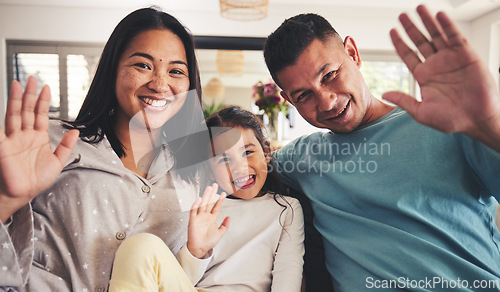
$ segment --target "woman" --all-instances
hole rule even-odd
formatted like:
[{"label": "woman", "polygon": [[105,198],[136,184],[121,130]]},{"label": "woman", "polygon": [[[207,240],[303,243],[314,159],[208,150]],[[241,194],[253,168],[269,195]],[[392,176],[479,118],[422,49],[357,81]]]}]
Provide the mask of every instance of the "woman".
[{"label": "woman", "polygon": [[[26,291],[103,291],[107,289],[114,254],[123,239],[140,232],[154,233],[165,241],[173,253],[177,253],[185,241],[190,207],[199,193],[196,179],[184,179],[174,169],[175,157],[181,154],[187,136],[198,128],[203,118],[200,109],[200,84],[192,37],[174,17],[155,9],[147,8],[132,12],[117,25],[104,49],[95,76],[77,119],[73,122],[49,121],[47,115],[49,94],[48,87],[44,88],[37,100],[35,80],[31,77],[23,95],[20,83],[13,83],[7,111],[5,133],[0,129],[0,220],[1,264],[0,287],[23,286]],[[60,143],[53,154],[50,144],[54,147]]]}]

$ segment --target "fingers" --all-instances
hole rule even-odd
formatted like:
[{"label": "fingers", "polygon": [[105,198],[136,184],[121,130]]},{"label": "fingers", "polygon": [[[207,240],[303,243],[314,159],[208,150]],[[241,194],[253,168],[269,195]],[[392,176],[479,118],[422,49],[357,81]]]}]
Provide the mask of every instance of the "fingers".
[{"label": "fingers", "polygon": [[407,34],[420,52],[426,58],[432,54],[435,53],[436,49],[432,44],[414,24],[410,19],[407,14],[401,14],[399,17],[400,22],[405,30]]},{"label": "fingers", "polygon": [[402,39],[399,34],[394,28],[390,32],[391,39],[397,53],[408,68],[410,72],[414,72],[415,68],[421,63],[421,61],[417,54],[410,48],[406,44]]},{"label": "fingers", "polygon": [[205,212],[210,212],[212,208],[216,193],[218,188],[217,184],[213,184],[212,186],[207,187],[202,198],[201,207],[200,205],[198,213]]},{"label": "fingers", "polygon": [[223,235],[229,227],[230,221],[230,217],[225,217],[225,218],[221,224],[218,229],[221,233],[221,235]]},{"label": "fingers", "polygon": [[34,126],[35,130],[47,131],[49,127],[49,120],[48,116],[50,107],[50,100],[51,96],[50,89],[46,84],[42,89],[38,99],[36,103],[35,113],[35,117]]},{"label": "fingers", "polygon": [[5,131],[7,135],[14,133],[20,130],[22,122],[21,121],[22,98],[23,90],[22,85],[18,81],[14,81],[12,84],[10,93],[7,105],[5,121]]},{"label": "fingers", "polygon": [[216,200],[218,185],[214,183],[212,186],[208,186],[205,190],[203,195],[196,200],[192,205],[191,212],[195,212],[194,214],[206,213],[210,213],[214,214],[219,211],[223,200],[225,199],[226,195],[224,192],[222,193],[217,201]]},{"label": "fingers", "polygon": [[223,202],[226,197],[226,193],[224,192],[222,192],[219,197],[211,211],[212,215],[213,214],[219,215],[218,214],[222,206]]},{"label": "fingers", "polygon": [[417,11],[423,23],[430,35],[432,40],[432,43],[436,50],[438,50],[442,48],[447,47],[447,39],[443,34],[434,17],[430,13],[428,9],[423,5],[417,6]]},{"label": "fingers", "polygon": [[[426,58],[433,54],[439,50],[448,47],[449,43],[453,45],[458,45],[463,43],[463,38],[457,28],[449,18],[447,15],[441,12],[434,18],[429,11],[424,5],[417,6],[417,12],[430,36],[430,40],[419,30],[408,16],[408,15],[404,13],[400,15],[399,19],[408,36],[415,45],[420,53]],[[418,56],[404,43],[395,30],[391,30],[391,37],[394,45],[400,56],[404,56],[411,61],[412,66],[414,67]]]},{"label": "fingers", "polygon": [[382,95],[382,99],[383,99],[397,105],[414,117],[417,115],[418,109],[418,108],[420,104],[416,99],[411,96],[401,92],[395,91],[389,91],[391,92],[387,92]]},{"label": "fingers", "polygon": [[458,28],[449,18],[445,13],[441,12],[437,14],[437,18],[443,30],[447,37],[449,45],[452,46],[461,46],[466,42],[465,38],[462,34]]},{"label": "fingers", "polygon": [[35,129],[40,130],[47,130],[49,124],[48,115],[50,104],[50,90],[48,86],[43,87],[38,98],[37,97],[37,80],[31,76],[28,79],[24,93],[22,86],[18,81],[14,81],[12,84],[7,107],[5,124],[6,128],[5,135],[9,135],[18,131]]},{"label": "fingers", "polygon": [[30,76],[28,79],[26,87],[23,96],[22,101],[21,118],[22,122],[21,129],[24,130],[30,130],[34,128],[35,114],[35,108],[37,101],[37,82],[35,78]]},{"label": "fingers", "polygon": [[65,135],[57,147],[54,152],[54,155],[57,157],[63,167],[69,156],[70,156],[77,141],[79,136],[79,131],[77,130],[72,130],[65,134]]}]

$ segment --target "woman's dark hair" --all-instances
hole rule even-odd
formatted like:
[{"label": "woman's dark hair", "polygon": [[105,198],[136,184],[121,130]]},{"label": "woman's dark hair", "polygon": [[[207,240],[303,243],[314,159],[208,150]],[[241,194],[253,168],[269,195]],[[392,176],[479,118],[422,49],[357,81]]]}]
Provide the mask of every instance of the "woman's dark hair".
[{"label": "woman's dark hair", "polygon": [[264,47],[264,58],[269,71],[274,81],[280,86],[277,74],[287,67],[294,64],[307,47],[316,39],[324,41],[333,36],[341,39],[336,31],[326,19],[319,15],[311,13],[300,14],[285,20],[276,30],[267,37]]},{"label": "woman's dark hair", "polygon": [[[113,128],[113,114],[118,104],[115,90],[118,64],[121,56],[132,40],[139,34],[147,30],[165,29],[170,31],[179,37],[184,46],[187,58],[189,79],[190,83],[189,90],[196,90],[196,98],[190,94],[178,114],[169,120],[164,126],[167,133],[169,128],[177,128],[182,127],[188,133],[193,133],[192,129],[199,127],[203,120],[202,112],[196,103],[201,104],[201,88],[198,67],[195,55],[193,38],[189,31],[174,17],[156,8],[152,7],[135,10],[121,20],[112,33],[104,48],[95,74],[86,97],[76,119],[72,123],[68,121],[66,127],[79,129],[81,138],[90,143],[99,143],[106,135],[112,147],[119,157],[126,155],[124,148]],[[178,119],[182,116],[189,116],[190,124],[186,124],[186,118],[181,123]],[[180,149],[170,149],[175,152]]]}]

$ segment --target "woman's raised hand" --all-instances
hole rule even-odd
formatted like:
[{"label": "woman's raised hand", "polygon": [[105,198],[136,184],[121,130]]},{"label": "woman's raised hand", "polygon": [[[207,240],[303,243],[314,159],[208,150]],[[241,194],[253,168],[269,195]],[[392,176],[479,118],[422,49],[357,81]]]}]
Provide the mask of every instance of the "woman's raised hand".
[{"label": "woman's raised hand", "polygon": [[44,86],[37,99],[37,80],[31,76],[28,80],[24,93],[20,82],[13,82],[7,106],[5,121],[5,131],[0,128],[0,220],[5,223],[10,216],[25,205],[39,193],[50,186],[56,179],[70,155],[78,138],[79,133],[76,129],[69,131],[63,138],[53,153],[51,147],[48,132],[49,120],[48,116],[50,96],[49,86]]},{"label": "woman's raised hand", "polygon": [[188,228],[188,236],[187,247],[192,255],[198,258],[204,258],[209,251],[217,244],[225,233],[229,225],[230,220],[228,216],[225,218],[219,227],[218,227],[216,223],[222,203],[226,196],[227,195],[223,192],[216,201],[217,190],[218,188],[217,183],[207,187],[202,197],[199,197],[193,204],[190,214],[190,218]]}]

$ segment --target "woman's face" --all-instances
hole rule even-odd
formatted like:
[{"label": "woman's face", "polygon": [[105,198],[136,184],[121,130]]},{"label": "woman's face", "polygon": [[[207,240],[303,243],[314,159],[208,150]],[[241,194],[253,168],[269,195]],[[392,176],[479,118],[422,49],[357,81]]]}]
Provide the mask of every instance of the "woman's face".
[{"label": "woman's face", "polygon": [[184,46],[179,37],[167,29],[156,29],[142,32],[132,39],[130,43],[120,58],[117,70],[116,93],[118,104],[116,115],[115,129],[119,131],[129,130],[132,125],[150,129],[156,129],[160,127],[177,113],[184,104],[190,85],[187,60]]},{"label": "woman's face", "polygon": [[[217,183],[227,193],[233,196],[244,199],[250,199],[260,194],[260,192],[267,178],[267,164],[271,160],[265,154],[263,149],[255,135],[252,129],[237,127],[229,131],[216,136],[213,140],[214,152],[215,156],[208,161]],[[228,146],[228,142],[234,141],[234,131],[239,131],[241,135],[240,139],[233,145]]]}]

